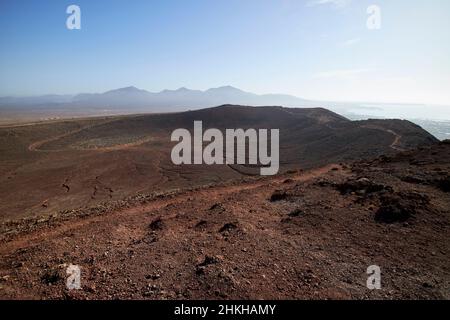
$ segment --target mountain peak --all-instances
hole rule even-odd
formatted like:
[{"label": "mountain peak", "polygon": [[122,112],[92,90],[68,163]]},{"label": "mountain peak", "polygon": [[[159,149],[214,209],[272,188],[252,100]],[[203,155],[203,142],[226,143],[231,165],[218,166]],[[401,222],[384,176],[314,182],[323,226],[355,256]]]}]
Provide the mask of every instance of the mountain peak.
[{"label": "mountain peak", "polygon": [[126,87],[120,88],[113,90],[111,90],[104,93],[129,93],[140,92],[145,91],[140,89],[139,89],[134,86],[130,86]]},{"label": "mountain peak", "polygon": [[211,88],[206,91],[207,92],[217,92],[232,93],[237,92],[242,93],[243,91],[239,89],[229,85],[225,86],[223,86],[215,88]]},{"label": "mountain peak", "polygon": [[187,93],[196,92],[196,90],[192,90],[188,88],[184,87],[180,87],[180,88],[174,90],[172,89],[165,89],[159,92],[160,93],[166,94],[181,93]]},{"label": "mountain peak", "polygon": [[117,90],[132,91],[137,91],[141,89],[139,89],[134,86],[127,86],[129,87],[125,87]]}]

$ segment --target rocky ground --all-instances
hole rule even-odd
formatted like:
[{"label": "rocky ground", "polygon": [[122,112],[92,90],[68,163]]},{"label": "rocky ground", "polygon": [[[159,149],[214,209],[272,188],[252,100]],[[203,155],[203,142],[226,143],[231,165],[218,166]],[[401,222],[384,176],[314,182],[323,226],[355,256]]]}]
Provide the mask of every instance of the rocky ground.
[{"label": "rocky ground", "polygon": [[[57,213],[50,217],[26,219],[1,225],[0,270],[0,299],[450,299],[450,143],[444,142],[430,147],[350,164],[337,164],[306,172],[293,172],[271,179],[248,179],[239,183],[211,186],[166,194],[140,196],[90,208]],[[66,289],[66,268],[70,263],[81,267],[81,290]],[[366,288],[367,267],[378,264],[382,271],[381,290],[370,290]]]}]

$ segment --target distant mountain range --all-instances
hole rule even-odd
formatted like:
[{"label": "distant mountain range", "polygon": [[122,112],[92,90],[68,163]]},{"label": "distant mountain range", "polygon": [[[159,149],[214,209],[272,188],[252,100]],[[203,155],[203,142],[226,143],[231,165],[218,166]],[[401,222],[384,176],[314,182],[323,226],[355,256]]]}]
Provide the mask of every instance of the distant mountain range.
[{"label": "distant mountain range", "polygon": [[290,95],[278,94],[269,94],[259,95],[241,90],[231,86],[225,86],[216,88],[212,88],[204,91],[182,88],[175,90],[165,90],[156,93],[143,90],[132,86],[109,91],[103,93],[68,95],[47,95],[31,97],[4,97],[0,98],[0,107],[20,107],[18,108],[63,106],[72,107],[120,111],[125,108],[129,112],[154,112],[175,111],[211,107],[224,104],[235,104],[240,105],[263,106],[271,105],[276,106],[310,106],[315,104],[313,102]]},{"label": "distant mountain range", "polygon": [[[40,121],[65,118],[96,116],[119,115],[142,113],[150,113],[173,112],[193,110],[228,104],[255,106],[313,107],[323,107],[333,111],[353,120],[359,120],[373,118],[394,118],[410,120],[422,126],[441,139],[447,139],[450,135],[450,108],[433,106],[402,104],[392,104],[357,102],[339,102],[308,100],[285,94],[266,94],[260,95],[244,91],[231,86],[224,86],[203,91],[180,88],[176,90],[165,90],[158,92],[151,92],[131,86],[100,93],[83,93],[75,95],[47,95],[23,97],[0,97],[0,124],[9,124],[21,122]],[[437,119],[445,120],[446,122],[427,121]]]}]

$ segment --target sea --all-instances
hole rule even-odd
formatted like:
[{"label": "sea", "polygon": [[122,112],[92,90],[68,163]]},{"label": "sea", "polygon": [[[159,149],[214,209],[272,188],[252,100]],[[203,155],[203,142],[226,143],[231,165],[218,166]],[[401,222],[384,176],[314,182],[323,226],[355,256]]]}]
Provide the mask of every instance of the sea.
[{"label": "sea", "polygon": [[440,140],[450,139],[450,106],[436,105],[390,104],[369,104],[365,104],[337,105],[329,108],[329,109],[346,117],[352,120],[381,119],[401,119],[408,120],[418,125],[433,135]]}]

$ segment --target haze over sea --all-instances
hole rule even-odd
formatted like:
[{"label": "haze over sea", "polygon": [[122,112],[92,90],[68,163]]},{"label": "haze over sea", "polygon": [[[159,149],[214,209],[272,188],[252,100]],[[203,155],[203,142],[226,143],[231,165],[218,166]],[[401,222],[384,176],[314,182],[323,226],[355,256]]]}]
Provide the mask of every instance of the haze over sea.
[{"label": "haze over sea", "polygon": [[365,103],[356,105],[354,105],[347,107],[332,107],[329,108],[353,120],[363,120],[371,118],[389,119],[393,118],[409,120],[415,123],[431,133],[440,140],[450,139],[450,106],[436,105],[390,104]]}]

